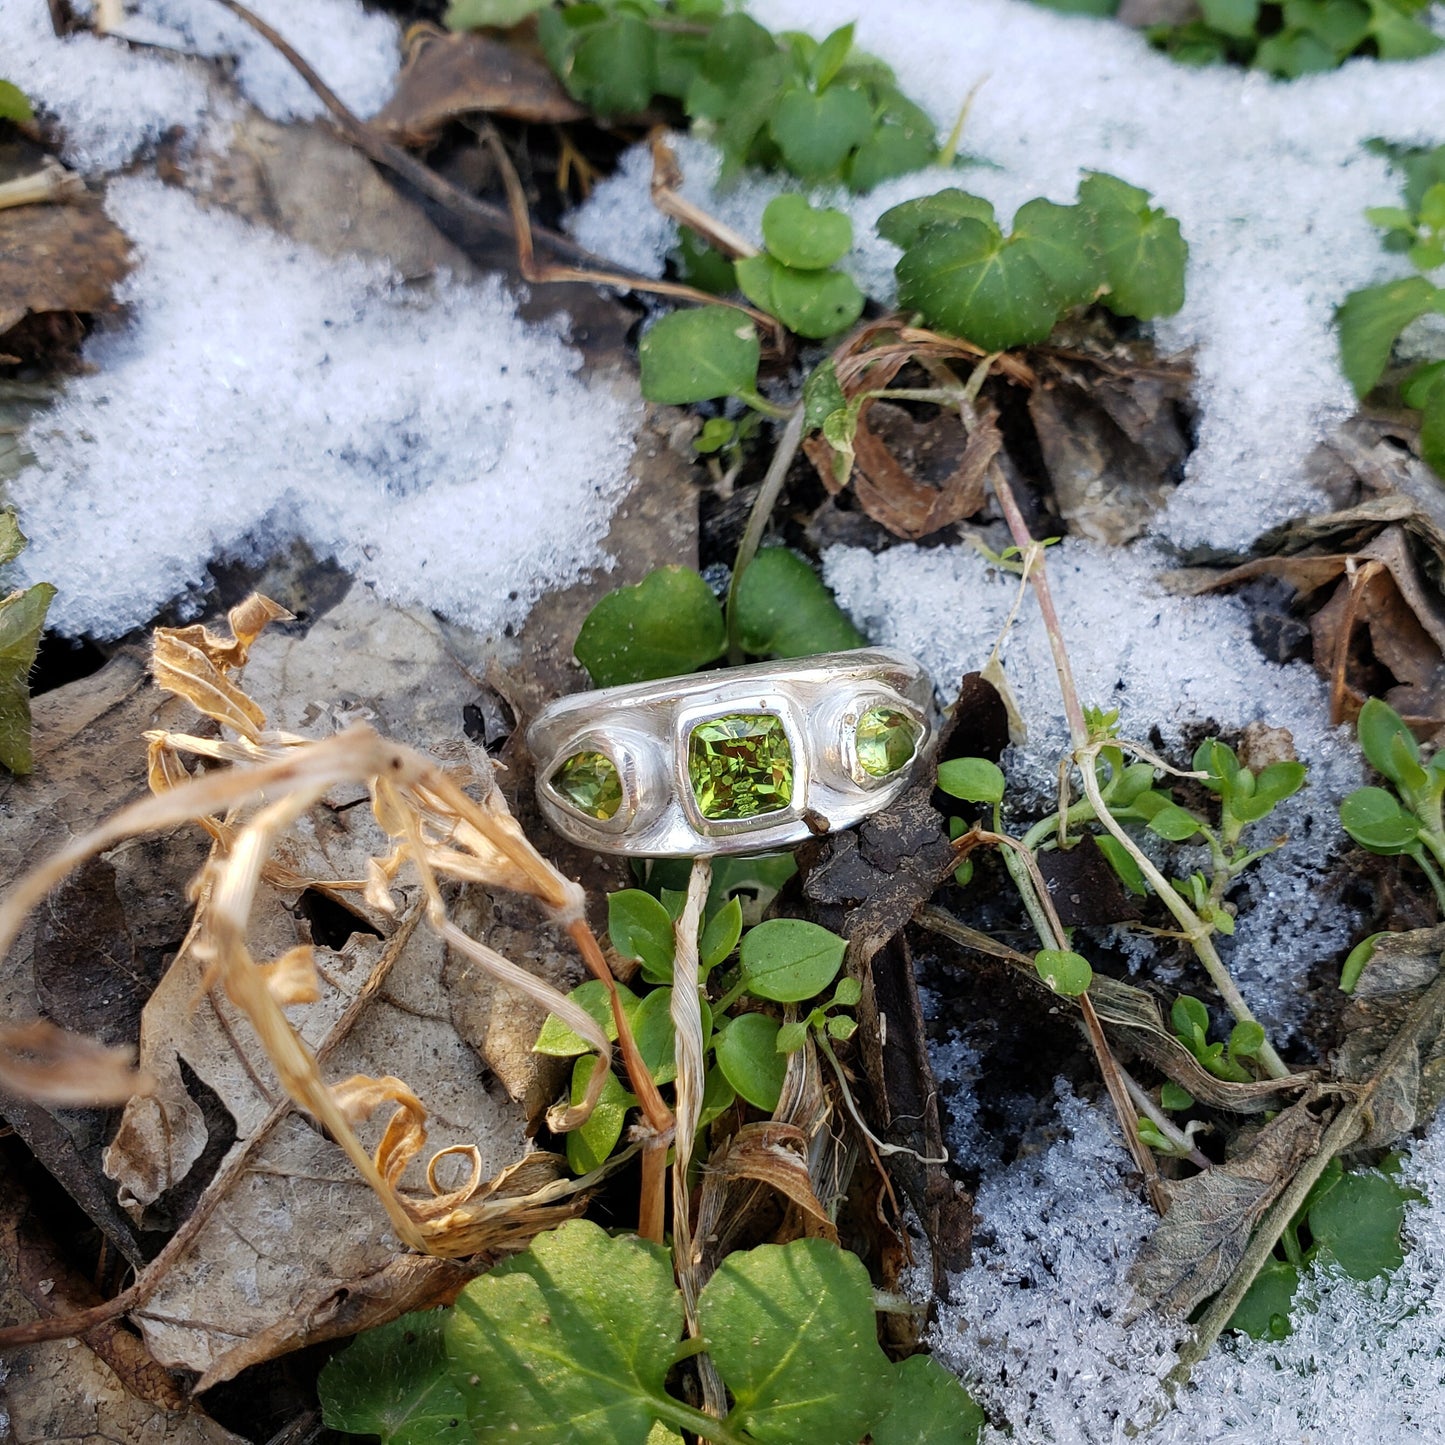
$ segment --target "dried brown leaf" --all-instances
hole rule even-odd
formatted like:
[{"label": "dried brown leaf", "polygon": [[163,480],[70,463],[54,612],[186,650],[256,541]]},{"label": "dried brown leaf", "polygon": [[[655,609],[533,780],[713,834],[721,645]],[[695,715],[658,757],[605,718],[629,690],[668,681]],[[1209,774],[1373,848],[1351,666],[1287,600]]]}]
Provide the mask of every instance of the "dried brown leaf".
[{"label": "dried brown leaf", "polygon": [[72,312],[91,314],[113,309],[112,291],[131,267],[129,239],[108,217],[97,197],[71,204],[29,206],[0,211],[0,336],[31,313]]},{"label": "dried brown leaf", "polygon": [[371,123],[399,144],[417,148],[431,144],[450,121],[475,112],[497,114],[532,123],[563,123],[587,117],[587,109],[571,98],[544,61],[512,45],[478,32],[448,34],[428,33],[413,50],[399,76],[392,96]]},{"label": "dried brown leaf", "polygon": [[1156,1308],[1166,1315],[1184,1315],[1223,1286],[1243,1259],[1253,1229],[1305,1160],[1316,1154],[1325,1131],[1318,1109],[1321,1094],[1315,1093],[1298,1101],[1262,1127],[1246,1154],[1173,1185],[1170,1209],[1141,1248],[1129,1275],[1141,1308]]}]

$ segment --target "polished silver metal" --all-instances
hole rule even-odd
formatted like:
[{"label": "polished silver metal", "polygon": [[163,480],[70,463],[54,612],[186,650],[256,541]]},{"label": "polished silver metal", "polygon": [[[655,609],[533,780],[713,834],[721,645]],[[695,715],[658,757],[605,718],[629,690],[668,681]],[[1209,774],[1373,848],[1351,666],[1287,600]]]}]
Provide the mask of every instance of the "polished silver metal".
[{"label": "polished silver metal", "polygon": [[[895,650],[868,648],[665,679],[566,696],[545,707],[528,729],[527,742],[536,762],[537,793],[543,813],[555,829],[575,843],[605,852],[650,857],[690,857],[763,852],[790,846],[810,836],[850,827],[895,799],[909,783],[919,757],[930,752],[936,733],[932,682],[917,661]],[[779,720],[792,752],[793,790],[788,806],[741,820],[703,817],[688,774],[688,743],[696,726],[737,713],[772,715]],[[920,733],[910,763],[883,777],[869,776],[857,758],[856,729],[862,715],[873,706],[892,708],[913,721]],[[623,799],[612,819],[600,819],[578,808],[552,785],[553,776],[570,756],[583,751],[599,752],[617,767]]]}]

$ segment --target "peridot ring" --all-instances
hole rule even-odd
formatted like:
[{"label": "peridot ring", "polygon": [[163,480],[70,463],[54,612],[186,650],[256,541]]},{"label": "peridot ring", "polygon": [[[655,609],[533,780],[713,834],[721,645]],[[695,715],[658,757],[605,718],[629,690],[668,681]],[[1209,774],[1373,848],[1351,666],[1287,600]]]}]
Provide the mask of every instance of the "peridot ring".
[{"label": "peridot ring", "polygon": [[932,683],[917,662],[887,649],[863,649],[672,678],[567,696],[549,705],[529,727],[526,739],[536,761],[538,797],[544,814],[557,831],[578,844],[613,853],[665,858],[767,852],[824,832],[850,827],[898,797],[933,738]]}]

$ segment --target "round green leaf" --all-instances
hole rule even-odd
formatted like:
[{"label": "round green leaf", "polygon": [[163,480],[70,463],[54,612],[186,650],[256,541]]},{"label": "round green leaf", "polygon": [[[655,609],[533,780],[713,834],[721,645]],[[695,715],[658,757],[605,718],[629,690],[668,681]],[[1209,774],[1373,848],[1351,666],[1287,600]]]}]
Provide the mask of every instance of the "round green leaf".
[{"label": "round green leaf", "polygon": [[778,1031],[774,1046],[777,1053],[784,1055],[792,1053],[803,1047],[806,1041],[808,1032],[808,1021],[804,1020],[782,1024]]},{"label": "round green leaf", "polygon": [[[671,1014],[673,991],[671,987],[659,987],[645,996],[631,1020],[638,1049],[644,1064],[658,1085],[670,1083],[676,1078],[677,1071],[675,1055],[676,1033]],[[712,1030],[711,1008],[705,999],[699,999],[704,1041],[710,1037]]]},{"label": "round green leaf", "polygon": [[573,651],[598,687],[605,687],[689,673],[720,657],[726,648],[726,628],[721,607],[705,581],[692,569],[668,565],[651,572],[636,586],[619,588],[600,599],[583,622]]},{"label": "round green leaf", "polygon": [[639,347],[641,388],[645,398],[656,403],[680,405],[734,395],[746,395],[755,389],[761,347],[754,325],[746,315],[731,307],[707,306],[674,312],[660,319],[642,338]]},{"label": "round green leaf", "polygon": [[1370,1280],[1395,1269],[1404,1261],[1400,1240],[1406,1196],[1389,1176],[1375,1170],[1347,1174],[1310,1207],[1308,1218],[1316,1249],[1329,1252],[1345,1273],[1358,1280]]},{"label": "round green leaf", "polygon": [[996,804],[1002,801],[1006,786],[1005,776],[995,764],[984,758],[969,757],[948,760],[939,766],[938,787],[951,796],[975,803]]},{"label": "round green leaf", "polygon": [[802,270],[815,270],[829,267],[846,253],[852,244],[852,222],[846,214],[834,209],[813,207],[802,195],[786,193],[774,198],[765,208],[762,219],[762,232],[767,251],[784,265]]},{"label": "round green leaf", "polygon": [[892,1405],[888,1414],[871,1429],[872,1445],[975,1445],[985,1418],[982,1410],[951,1372],[930,1355],[914,1355],[896,1365]]},{"label": "round green leaf", "polygon": [[1171,803],[1154,812],[1147,824],[1149,829],[1169,841],[1185,841],[1200,830],[1200,821],[1183,808]]},{"label": "round green leaf", "polygon": [[847,948],[846,940],[828,930],[804,920],[781,918],[763,922],[742,937],[740,961],[748,992],[755,997],[785,1003],[806,1001],[822,993],[835,980]]},{"label": "round green leaf", "polygon": [[1385,855],[1404,853],[1415,845],[1419,832],[1419,822],[1400,805],[1393,795],[1381,788],[1365,787],[1347,796],[1340,806],[1340,823],[1355,841],[1370,851]]},{"label": "round green leaf", "polygon": [[[568,998],[586,1011],[601,1027],[609,1041],[617,1039],[617,1027],[606,985],[599,979],[590,979],[569,992]],[[592,1047],[554,1014],[548,1014],[532,1052],[551,1056],[568,1057],[590,1052]],[[630,1018],[639,1005],[636,995],[623,984],[615,984],[625,1013]]]},{"label": "round green leaf", "polygon": [[1094,217],[1094,236],[1110,291],[1104,301],[1115,313],[1145,319],[1176,313],[1183,304],[1185,268],[1188,252],[1177,220],[1148,205],[1148,193],[1102,173],[1092,173],[1079,185],[1079,201]]},{"label": "round green leaf", "polygon": [[936,140],[931,126],[886,120],[875,127],[872,134],[855,152],[845,166],[847,184],[852,191],[865,194],[885,180],[922,169],[933,162],[937,154]]},{"label": "round green leaf", "polygon": [[868,140],[873,130],[872,108],[865,94],[849,85],[835,84],[819,96],[797,87],[784,94],[773,113],[769,129],[789,170],[803,179],[820,179],[837,174],[849,152]]},{"label": "round green leaf", "polygon": [[1380,698],[1370,697],[1363,705],[1357,720],[1357,737],[1366,758],[1381,775],[1398,784],[1402,782],[1400,748],[1405,759],[1418,763],[1420,758],[1419,745],[1411,731],[1397,712]]},{"label": "round green leaf", "polygon": [[791,658],[866,646],[866,640],[843,613],[812,567],[802,558],[786,548],[777,547],[760,550],[736,582],[735,607],[740,640],[745,651],[758,656]]},{"label": "round green leaf", "polygon": [[850,327],[861,315],[865,302],[863,294],[851,277],[838,270],[806,271],[780,266],[771,279],[774,313],[792,332],[809,339],[824,339]]},{"label": "round green leaf", "polygon": [[727,1082],[737,1094],[761,1110],[770,1113],[776,1108],[787,1065],[786,1057],[777,1052],[776,1045],[780,1027],[778,1020],[767,1014],[748,1013],[732,1019],[718,1035],[715,1050],[717,1064]]},{"label": "round green leaf", "polygon": [[570,68],[563,78],[574,95],[603,116],[638,114],[647,108],[655,89],[656,61],[656,32],[641,17],[619,12],[586,29],[576,47]]},{"label": "round green leaf", "polygon": [[1064,311],[1091,301],[1104,285],[1103,267],[1091,241],[1092,217],[1081,206],[1062,206],[1041,198],[1021,206],[1015,216],[1011,230],[1012,239],[1037,265],[1052,293],[1053,303],[1057,310]]},{"label": "round green leaf", "polygon": [[905,250],[912,245],[927,227],[936,226],[947,228],[962,220],[975,220],[997,229],[994,209],[991,202],[956,188],[949,188],[929,196],[906,201],[883,213],[875,225],[878,235]]},{"label": "round green leaf", "polygon": [[642,1445],[667,1398],[664,1383],[674,1359],[683,1317],[668,1250],[628,1236],[612,1237],[593,1223],[577,1220],[540,1235],[526,1251],[503,1261],[464,1289],[446,1327],[448,1353],[467,1404],[473,1440],[521,1438],[533,1445]]},{"label": "round green leaf", "polygon": [[1071,951],[1042,949],[1035,955],[1034,964],[1039,976],[1054,993],[1074,998],[1086,992],[1092,982],[1092,969],[1087,960],[1080,955]]},{"label": "round green leaf", "polygon": [[931,326],[971,341],[990,352],[1045,341],[1059,316],[1052,285],[1027,248],[1004,240],[996,226],[965,218],[946,228],[926,228],[895,265],[901,307],[918,310]]},{"label": "round green leaf", "polygon": [[1242,1020],[1233,1026],[1228,1043],[1228,1052],[1235,1057],[1255,1057],[1264,1045],[1266,1036],[1263,1027],[1255,1020]]},{"label": "round green leaf", "polygon": [[672,921],[662,903],[644,890],[630,889],[608,895],[608,932],[613,948],[624,957],[636,960],[642,964],[644,976],[650,982],[671,982],[675,939]]},{"label": "round green leaf", "polygon": [[1357,395],[1363,398],[1378,383],[1386,368],[1395,342],[1406,327],[1436,305],[1441,292],[1422,276],[1413,276],[1357,290],[1347,297],[1336,313],[1342,367]]},{"label": "round green leaf", "polygon": [[322,1369],[317,1384],[325,1424],[331,1429],[358,1435],[379,1435],[385,1445],[430,1445],[453,1441],[460,1445],[471,1440],[465,1399],[454,1379],[445,1348],[444,1329],[448,1316],[441,1311],[411,1313],[360,1334]]},{"label": "round green leaf", "polygon": [[855,1445],[890,1409],[895,1371],[877,1343],[872,1285],[859,1257],[821,1239],[800,1239],[783,1246],[767,1245],[727,1256],[702,1291],[698,1304],[699,1327],[707,1350],[736,1401],[731,1418],[761,1445]]},{"label": "round green leaf", "polygon": [[1180,1111],[1190,1109],[1195,1102],[1194,1098],[1186,1089],[1171,1081],[1167,1081],[1161,1086],[1160,1099],[1162,1107],[1171,1111]]},{"label": "round green leaf", "polygon": [[1291,1332],[1290,1313],[1299,1281],[1299,1272],[1295,1266],[1283,1260],[1271,1259],[1261,1269],[1230,1319],[1228,1328],[1242,1331],[1255,1339],[1281,1340]]}]

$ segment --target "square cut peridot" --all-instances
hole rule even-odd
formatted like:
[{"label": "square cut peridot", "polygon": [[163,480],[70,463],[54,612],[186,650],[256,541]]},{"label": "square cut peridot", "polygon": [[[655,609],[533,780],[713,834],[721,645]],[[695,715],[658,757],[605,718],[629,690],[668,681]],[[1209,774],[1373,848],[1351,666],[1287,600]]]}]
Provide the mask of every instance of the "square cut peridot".
[{"label": "square cut peridot", "polygon": [[764,713],[736,713],[697,723],[689,733],[687,749],[687,774],[702,818],[714,821],[740,820],[781,810],[790,805],[794,787],[794,762],[787,734],[780,717]]}]

